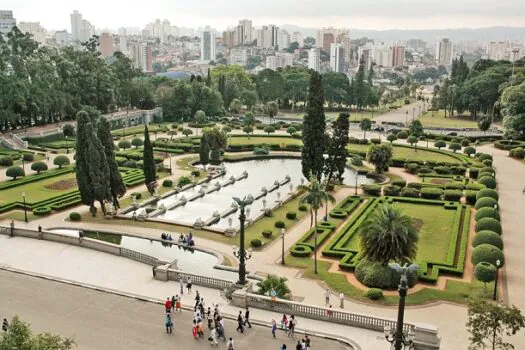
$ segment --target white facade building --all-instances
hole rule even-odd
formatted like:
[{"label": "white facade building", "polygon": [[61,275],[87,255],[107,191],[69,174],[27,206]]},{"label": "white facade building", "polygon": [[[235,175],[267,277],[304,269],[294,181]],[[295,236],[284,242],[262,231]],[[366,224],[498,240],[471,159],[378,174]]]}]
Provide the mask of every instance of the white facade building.
[{"label": "white facade building", "polygon": [[63,31],[56,31],[54,37],[56,44],[59,47],[64,47],[69,45],[70,43],[70,34],[65,30],[61,30]]},{"label": "white facade building", "polygon": [[3,10],[1,11],[0,12],[0,34],[5,35],[9,33],[14,26],[16,26],[16,20],[13,16],[13,12],[8,10]]},{"label": "white facade building", "polygon": [[71,23],[71,38],[73,42],[78,42],[80,41],[82,22],[82,16],[77,10],[73,10],[75,11],[70,15]]},{"label": "white facade building", "polygon": [[22,33],[28,33],[32,35],[35,41],[40,42],[38,43],[44,44],[46,40],[47,33],[45,29],[40,25],[40,22],[20,22],[18,26]]},{"label": "white facade building", "polygon": [[375,44],[374,43],[373,52],[373,59],[376,65],[378,66],[387,68],[392,67],[393,58],[392,54],[394,54],[389,45],[388,45],[383,42]]},{"label": "white facade building", "polygon": [[279,50],[285,50],[289,48],[291,41],[291,37],[289,33],[285,30],[279,30],[278,35],[278,42]]},{"label": "white facade building", "polygon": [[299,47],[303,47],[304,45],[304,41],[302,33],[298,32],[293,32],[290,37],[290,41],[291,43],[296,42],[299,44]]},{"label": "white facade building", "polygon": [[267,56],[266,59],[266,67],[269,69],[275,70],[276,69],[282,67],[282,58],[279,56]]},{"label": "white facade building", "polygon": [[330,47],[330,67],[332,71],[340,73],[344,73],[344,67],[345,69],[344,60],[344,49],[341,43],[332,43]]},{"label": "white facade building", "polygon": [[127,53],[127,32],[126,28],[119,28],[118,32],[119,38],[119,46],[118,50],[123,53]]},{"label": "white facade building", "polygon": [[210,61],[214,61],[216,58],[216,48],[215,31],[208,26],[202,31],[201,44],[201,60],[209,62]]},{"label": "white facade building", "polygon": [[248,58],[247,49],[243,48],[232,48],[230,52],[230,64],[235,65],[240,65],[244,66],[247,64]]},{"label": "white facade building", "polygon": [[311,48],[308,52],[308,68],[316,71],[319,72],[321,67],[320,60],[320,49],[318,48]]},{"label": "white facade building", "polygon": [[436,63],[439,65],[449,65],[452,63],[453,55],[453,49],[452,42],[447,38],[443,38],[437,43],[436,50]]},{"label": "white facade building", "polygon": [[493,60],[509,60],[511,55],[509,55],[510,51],[510,46],[509,42],[504,41],[506,42],[489,42],[487,46],[487,58]]},{"label": "white facade building", "polygon": [[237,42],[240,44],[249,44],[255,39],[256,39],[254,34],[253,31],[252,21],[247,19],[244,19],[239,21],[239,23],[237,27]]}]

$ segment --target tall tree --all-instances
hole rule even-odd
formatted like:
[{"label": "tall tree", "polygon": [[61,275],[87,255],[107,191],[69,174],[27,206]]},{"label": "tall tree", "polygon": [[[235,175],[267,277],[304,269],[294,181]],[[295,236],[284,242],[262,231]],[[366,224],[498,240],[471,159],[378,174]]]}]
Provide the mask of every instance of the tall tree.
[{"label": "tall tree", "polygon": [[424,130],[421,121],[416,119],[411,122],[409,126],[410,135],[417,137],[421,136],[423,134]]},{"label": "tall tree", "polygon": [[347,158],[347,154],[346,147],[349,141],[349,113],[340,113],[336,121],[333,121],[331,131],[327,136],[327,157],[325,161],[325,171],[326,181],[327,185],[331,181],[333,174],[337,172],[337,177],[340,182],[342,182]]},{"label": "tall tree", "polygon": [[509,132],[521,136],[525,135],[525,82],[519,85],[509,86],[504,90],[501,98],[501,102],[504,118],[504,126]]},{"label": "tall tree", "polygon": [[416,257],[419,234],[416,229],[412,218],[403,214],[402,210],[398,207],[386,203],[379,206],[371,216],[360,226],[359,231],[361,239],[361,253],[367,260],[381,263],[385,265],[392,261],[404,263],[412,261]]},{"label": "tall tree", "polygon": [[145,183],[150,193],[153,194],[154,192],[156,181],[156,167],[154,159],[152,143],[151,143],[147,124],[145,125],[144,134],[143,159],[144,174],[145,178]]},{"label": "tall tree", "polygon": [[77,124],[76,151],[75,158],[76,156],[76,164],[75,168],[77,184],[81,198],[81,202],[85,205],[89,206],[93,217],[97,213],[94,206],[95,198],[94,190],[92,186],[89,174],[89,170],[90,166],[87,151],[88,144],[90,141],[89,135],[86,131],[87,129],[87,125],[91,123],[90,117],[86,111],[79,111],[76,116]]},{"label": "tall tree", "polygon": [[324,93],[322,80],[322,76],[314,70],[311,74],[306,113],[304,117],[302,137],[303,141],[302,158],[302,174],[309,179],[312,173],[320,182],[322,176],[324,165],[324,158],[325,142],[324,134],[326,125],[324,111]]},{"label": "tall tree", "polygon": [[265,113],[269,118],[271,122],[274,119],[278,112],[278,106],[276,102],[275,101],[271,101],[265,104],[264,108]]},{"label": "tall tree", "polygon": [[110,172],[107,160],[104,152],[104,148],[101,142],[98,138],[93,123],[87,123],[85,127],[86,138],[88,141],[86,151],[86,158],[89,168],[88,167],[89,180],[93,189],[94,199],[100,203],[103,213],[106,214],[106,210],[104,202],[112,199],[110,188]]},{"label": "tall tree", "polygon": [[359,125],[361,130],[365,133],[364,134],[363,138],[366,139],[366,132],[371,130],[372,125],[372,121],[368,118],[365,118],[361,120]]},{"label": "tall tree", "polygon": [[376,173],[381,173],[387,168],[390,163],[393,154],[392,147],[388,144],[381,144],[379,145],[373,144],[368,147],[367,153],[367,161],[373,164],[375,168]]},{"label": "tall tree", "polygon": [[283,77],[280,72],[270,69],[264,69],[258,73],[255,80],[256,82],[256,87],[259,98],[264,102],[267,102],[272,100],[276,100],[282,97],[282,90],[284,83]]},{"label": "tall tree", "polygon": [[203,132],[203,136],[202,134],[200,141],[199,154],[199,159],[201,166],[202,164],[205,170],[206,166],[209,162],[210,148],[208,138],[208,134],[207,132]]},{"label": "tall tree", "polygon": [[107,120],[103,116],[98,123],[97,134],[104,148],[104,151],[109,169],[110,177],[109,185],[113,204],[116,208],[120,208],[118,198],[123,196],[126,192],[126,188],[118,167],[115,156],[115,147],[110,130],[110,126]]}]

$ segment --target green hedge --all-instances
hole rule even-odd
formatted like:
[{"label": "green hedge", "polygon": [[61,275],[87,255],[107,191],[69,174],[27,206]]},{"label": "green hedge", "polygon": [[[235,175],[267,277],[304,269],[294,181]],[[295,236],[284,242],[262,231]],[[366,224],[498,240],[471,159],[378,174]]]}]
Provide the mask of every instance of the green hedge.
[{"label": "green hedge", "polygon": [[500,220],[500,215],[498,211],[491,207],[483,207],[476,211],[475,218],[476,222],[477,221],[483,218],[493,218],[499,220]]},{"label": "green hedge", "polygon": [[494,143],[494,147],[499,149],[506,150],[510,150],[514,148],[519,147],[525,148],[525,142],[512,140],[499,140],[495,142]]},{"label": "green hedge", "polygon": [[485,217],[480,219],[476,222],[475,231],[477,232],[487,230],[495,232],[501,235],[502,234],[502,230],[501,223],[497,219],[488,217],[490,218]]},{"label": "green hedge", "polygon": [[421,197],[425,199],[432,199],[437,200],[435,199],[440,199],[443,194],[443,190],[439,188],[426,187],[421,189]]},{"label": "green hedge", "polygon": [[489,244],[494,246],[502,250],[503,248],[503,241],[500,235],[495,232],[487,230],[485,230],[477,233],[474,237],[472,244],[473,247],[476,247],[482,244]]},{"label": "green hedge", "polygon": [[495,199],[497,201],[499,198],[498,192],[495,190],[490,188],[486,188],[481,190],[480,190],[477,195],[477,199],[488,197]]},{"label": "green hedge", "polygon": [[484,197],[476,201],[475,207],[477,210],[484,207],[489,207],[493,208],[498,205],[498,201],[492,198],[488,197]]},{"label": "green hedge", "polygon": [[365,194],[373,196],[380,196],[382,187],[381,185],[371,184],[369,185],[363,185],[363,190]]},{"label": "green hedge", "polygon": [[498,248],[490,244],[480,244],[473,249],[472,256],[472,264],[476,265],[481,262],[487,262],[492,264],[496,266],[496,261],[499,260],[500,262],[500,268],[504,266],[505,261],[503,252]]},{"label": "green hedge", "polygon": [[461,197],[463,196],[463,192],[461,190],[449,189],[444,191],[444,200],[451,201],[460,201]]},{"label": "green hedge", "polygon": [[478,191],[468,190],[465,193],[465,198],[467,203],[471,205],[474,205],[476,202],[476,198]]},{"label": "green hedge", "polygon": [[491,189],[495,189],[497,184],[495,179],[493,177],[489,176],[484,176],[479,179],[478,180],[479,183],[484,185],[488,188]]},{"label": "green hedge", "polygon": [[39,207],[35,208],[32,210],[33,214],[40,216],[42,216],[50,214],[52,210],[50,207],[44,206],[43,207]]},{"label": "green hedge", "polygon": [[399,196],[401,188],[398,186],[393,185],[391,186],[387,186],[383,187],[383,195],[386,196]]}]

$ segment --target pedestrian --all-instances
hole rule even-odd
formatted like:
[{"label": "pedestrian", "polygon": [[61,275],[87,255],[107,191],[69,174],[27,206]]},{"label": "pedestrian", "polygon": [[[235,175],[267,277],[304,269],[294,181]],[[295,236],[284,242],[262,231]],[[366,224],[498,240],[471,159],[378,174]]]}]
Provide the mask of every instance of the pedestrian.
[{"label": "pedestrian", "polygon": [[327,315],[328,317],[332,317],[333,315],[332,305],[329,305],[329,309],[327,311]]},{"label": "pedestrian", "polygon": [[344,308],[344,302],[345,296],[343,292],[341,291],[339,295],[340,303],[340,308]]},{"label": "pedestrian", "polygon": [[184,289],[184,279],[182,275],[181,276],[179,281],[180,283],[180,291],[181,297],[182,297]]},{"label": "pedestrian", "polygon": [[212,329],[213,315],[211,313],[211,309],[212,308],[208,307],[207,313],[206,313],[208,325],[208,328]]},{"label": "pedestrian", "polygon": [[220,315],[218,318],[220,327],[222,334],[223,340],[226,341],[225,331],[225,327],[224,320]]},{"label": "pedestrian", "polygon": [[238,323],[238,328],[237,326],[236,331],[240,331],[242,334],[244,331],[243,322],[242,311],[239,311],[239,314],[237,319]]},{"label": "pedestrian", "polygon": [[173,324],[169,312],[168,314],[167,312],[165,321],[166,333],[172,334]]},{"label": "pedestrian", "polygon": [[325,294],[325,306],[328,307],[330,303],[330,292],[328,288],[327,287]]},{"label": "pedestrian", "polygon": [[310,343],[311,341],[309,337],[308,336],[307,334],[305,337],[306,348],[307,350],[310,349],[310,345],[311,347]]},{"label": "pedestrian", "polygon": [[171,311],[173,312],[175,309],[176,305],[176,301],[177,301],[175,297],[176,296],[172,296],[171,301]]},{"label": "pedestrian", "polygon": [[304,337],[301,341],[301,349],[304,350],[306,349],[306,343],[304,339]]},{"label": "pedestrian", "polygon": [[186,285],[188,293],[189,294],[191,294],[192,282],[191,277],[188,277],[187,282],[187,287]]},{"label": "pedestrian", "polygon": [[84,236],[84,234],[82,230],[80,230],[79,233],[79,243],[82,243]]},{"label": "pedestrian", "polygon": [[286,330],[288,326],[288,320],[286,314],[283,314],[283,316],[281,320],[281,329]]},{"label": "pedestrian", "polygon": [[274,338],[276,338],[276,331],[277,327],[276,322],[274,319],[272,319],[271,324],[271,331]]},{"label": "pedestrian", "polygon": [[14,231],[15,225],[13,219],[10,224],[10,237],[14,237]]},{"label": "pedestrian", "polygon": [[171,311],[172,305],[170,298],[168,297],[165,303],[165,310],[167,314],[168,312],[168,315]]},{"label": "pedestrian", "polygon": [[175,311],[183,312],[182,311],[181,306],[181,296],[180,298],[177,294],[176,297]]},{"label": "pedestrian", "polygon": [[[200,297],[198,289],[196,292],[196,295],[194,299],[195,301],[195,308],[197,308],[199,304],[200,300]],[[190,288],[191,290],[191,287]]]},{"label": "pedestrian", "polygon": [[247,306],[245,313],[244,321],[244,325],[248,325],[249,328],[252,328],[251,324],[249,320],[250,311],[249,310]]},{"label": "pedestrian", "polygon": [[210,334],[210,335],[208,339],[210,341],[210,345],[218,347],[217,335],[217,331],[216,328],[212,328]]},{"label": "pedestrian", "polygon": [[525,194],[525,184],[522,191],[523,194]]},{"label": "pedestrian", "polygon": [[8,331],[9,325],[9,324],[6,318],[4,318],[3,321],[2,326],[2,330],[6,332]]},{"label": "pedestrian", "polygon": [[287,350],[287,348],[286,344],[282,344],[279,350]]},{"label": "pedestrian", "polygon": [[232,338],[230,337],[228,342],[227,345],[227,350],[234,350],[234,343]]},{"label": "pedestrian", "polygon": [[192,334],[195,339],[198,337],[198,326],[196,321],[194,318],[192,328]]},{"label": "pedestrian", "polygon": [[277,294],[274,288],[272,288],[270,293],[271,299],[272,301],[276,301],[276,298]]},{"label": "pedestrian", "polygon": [[297,325],[297,321],[295,319],[294,315],[291,315],[289,320],[288,323],[288,337],[291,337],[293,340],[294,338],[294,332]]},{"label": "pedestrian", "polygon": [[296,346],[296,350],[302,350],[302,346],[300,341],[298,341]]},{"label": "pedestrian", "polygon": [[204,324],[202,319],[200,319],[197,324],[198,324],[198,333],[199,337],[203,337],[204,335]]}]

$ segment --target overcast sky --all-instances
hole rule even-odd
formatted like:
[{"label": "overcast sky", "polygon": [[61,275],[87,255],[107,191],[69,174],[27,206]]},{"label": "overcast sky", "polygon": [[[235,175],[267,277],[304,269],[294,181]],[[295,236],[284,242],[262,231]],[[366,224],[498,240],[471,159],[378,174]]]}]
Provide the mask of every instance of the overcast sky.
[{"label": "overcast sky", "polygon": [[525,26],[525,0],[440,0],[436,1],[422,0],[234,0],[141,0],[1,0],[0,10],[12,10],[17,21],[40,21],[42,25],[48,29],[70,29],[70,15],[75,8],[88,20],[98,28],[141,27],[156,19],[167,19],[174,25],[185,27],[196,27],[209,25],[219,30],[236,24],[240,18],[250,18],[256,26],[264,24],[292,24],[304,27],[314,27],[332,26],[365,29],[433,29],[471,27],[484,27],[497,25],[514,26]]}]

